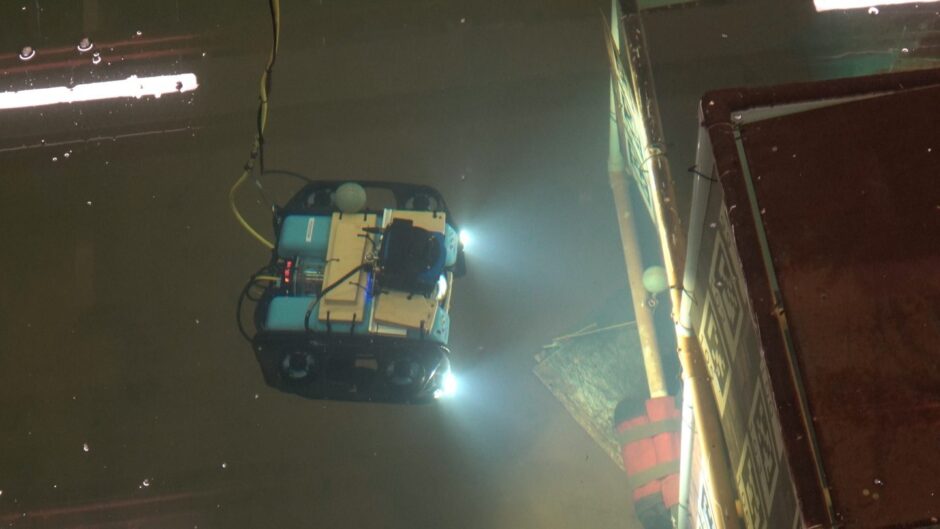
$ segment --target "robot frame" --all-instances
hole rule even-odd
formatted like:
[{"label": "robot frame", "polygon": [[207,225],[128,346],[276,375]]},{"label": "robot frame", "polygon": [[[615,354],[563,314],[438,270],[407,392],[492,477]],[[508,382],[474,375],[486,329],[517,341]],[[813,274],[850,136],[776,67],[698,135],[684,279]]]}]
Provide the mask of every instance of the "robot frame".
[{"label": "robot frame", "polygon": [[[274,207],[273,224],[276,240],[269,262],[250,278],[239,298],[237,312],[239,330],[250,341],[267,385],[308,398],[403,403],[426,403],[450,395],[456,389],[448,346],[453,280],[467,273],[459,229],[439,192],[430,186],[370,181],[310,181],[282,207]],[[245,302],[253,303],[253,333],[245,328]]]}]

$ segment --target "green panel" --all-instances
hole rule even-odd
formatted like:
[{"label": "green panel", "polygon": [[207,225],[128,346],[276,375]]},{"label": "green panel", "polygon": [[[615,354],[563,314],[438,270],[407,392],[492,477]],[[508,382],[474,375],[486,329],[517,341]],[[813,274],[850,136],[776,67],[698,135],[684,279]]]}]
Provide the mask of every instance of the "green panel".
[{"label": "green panel", "polygon": [[621,400],[634,402],[639,409],[649,397],[638,334],[634,326],[623,326],[618,328],[603,329],[566,339],[559,339],[537,356],[537,363],[534,372],[574,418],[602,448],[618,466],[622,464],[620,453],[620,443],[614,430],[613,419],[614,409]]}]

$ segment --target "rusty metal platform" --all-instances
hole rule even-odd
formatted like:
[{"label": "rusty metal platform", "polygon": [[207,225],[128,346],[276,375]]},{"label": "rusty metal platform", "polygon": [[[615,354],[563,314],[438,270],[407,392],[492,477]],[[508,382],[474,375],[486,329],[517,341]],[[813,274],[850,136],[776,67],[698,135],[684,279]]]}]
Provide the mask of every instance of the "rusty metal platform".
[{"label": "rusty metal platform", "polygon": [[[928,70],[835,81],[708,93],[702,100],[703,127],[711,144],[709,164],[698,169],[715,182],[704,229],[694,320],[709,363],[745,521],[749,527],[920,527],[936,524],[940,513],[940,317],[940,70]],[[765,410],[762,385],[773,408]],[[742,296],[728,285],[740,285]]]}]

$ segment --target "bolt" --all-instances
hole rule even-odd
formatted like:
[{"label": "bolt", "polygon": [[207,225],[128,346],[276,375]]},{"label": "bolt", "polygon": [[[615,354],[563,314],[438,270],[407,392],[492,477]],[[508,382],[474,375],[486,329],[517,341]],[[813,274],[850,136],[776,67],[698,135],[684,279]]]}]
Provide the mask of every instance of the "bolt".
[{"label": "bolt", "polygon": [[32,59],[36,54],[36,50],[30,46],[24,46],[20,53],[19,58],[24,61],[28,61]]}]

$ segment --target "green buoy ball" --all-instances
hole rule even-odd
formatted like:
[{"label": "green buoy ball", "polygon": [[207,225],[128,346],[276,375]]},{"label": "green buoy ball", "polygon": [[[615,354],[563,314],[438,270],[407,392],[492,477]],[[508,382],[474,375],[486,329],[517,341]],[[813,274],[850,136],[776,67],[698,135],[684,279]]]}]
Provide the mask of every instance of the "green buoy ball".
[{"label": "green buoy ball", "polygon": [[355,213],[360,211],[364,208],[367,198],[365,189],[361,185],[352,182],[348,182],[339,186],[336,190],[334,199],[337,206],[343,213]]},{"label": "green buoy ball", "polygon": [[668,289],[668,282],[666,272],[663,266],[651,266],[644,271],[642,277],[642,282],[647,291],[654,294],[660,293]]}]

